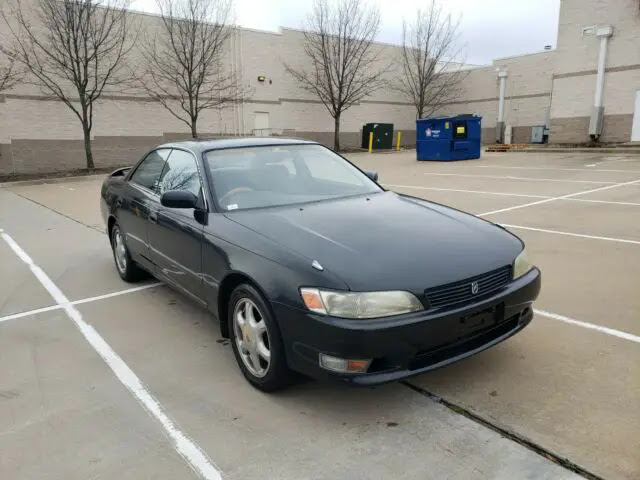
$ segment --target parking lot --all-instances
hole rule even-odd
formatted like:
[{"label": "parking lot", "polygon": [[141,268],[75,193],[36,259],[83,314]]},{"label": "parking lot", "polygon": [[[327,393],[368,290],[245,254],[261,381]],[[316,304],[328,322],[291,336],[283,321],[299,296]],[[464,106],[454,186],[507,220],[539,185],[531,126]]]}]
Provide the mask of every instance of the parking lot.
[{"label": "parking lot", "polygon": [[574,464],[589,478],[640,479],[640,156],[588,153],[485,153],[481,160],[447,163],[415,162],[415,151],[397,153],[348,155],[363,169],[376,170],[386,188],[459,208],[505,226],[526,241],[530,259],[543,271],[543,285],[532,324],[510,340],[458,363],[400,383],[365,390],[307,381],[272,396],[253,390],[240,374],[228,342],[221,339],[218,327],[205,311],[174,291],[150,281],[137,285],[122,283],[116,272],[98,208],[101,176],[2,185],[0,189],[0,361],[0,479],[170,478],[285,479],[571,479],[581,477],[559,463]]}]

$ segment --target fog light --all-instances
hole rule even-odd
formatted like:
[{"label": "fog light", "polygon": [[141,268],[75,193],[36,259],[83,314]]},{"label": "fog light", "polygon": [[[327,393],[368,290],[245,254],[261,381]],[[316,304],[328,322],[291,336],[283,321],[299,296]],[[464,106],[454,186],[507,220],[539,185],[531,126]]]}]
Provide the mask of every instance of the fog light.
[{"label": "fog light", "polygon": [[327,370],[343,373],[366,373],[371,362],[371,359],[363,360],[352,360],[335,357],[324,354],[319,354],[319,363],[321,367]]}]

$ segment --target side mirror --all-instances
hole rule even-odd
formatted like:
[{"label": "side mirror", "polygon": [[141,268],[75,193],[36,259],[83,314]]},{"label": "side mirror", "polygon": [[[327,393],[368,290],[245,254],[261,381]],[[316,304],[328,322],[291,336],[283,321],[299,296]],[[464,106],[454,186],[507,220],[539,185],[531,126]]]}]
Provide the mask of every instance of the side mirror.
[{"label": "side mirror", "polygon": [[374,171],[365,171],[364,173],[372,180],[376,182],[378,181],[378,173]]},{"label": "side mirror", "polygon": [[174,190],[172,191],[168,191],[162,194],[160,201],[162,206],[170,208],[187,209],[196,208],[198,199],[193,193],[186,191]]}]

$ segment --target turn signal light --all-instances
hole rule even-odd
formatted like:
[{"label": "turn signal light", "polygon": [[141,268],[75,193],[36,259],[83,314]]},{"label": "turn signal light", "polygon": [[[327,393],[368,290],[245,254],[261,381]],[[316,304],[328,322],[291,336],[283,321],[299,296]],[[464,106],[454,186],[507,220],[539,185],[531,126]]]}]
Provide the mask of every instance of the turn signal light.
[{"label": "turn signal light", "polygon": [[359,360],[345,359],[331,356],[321,353],[319,356],[319,363],[321,367],[327,370],[343,373],[366,373],[371,363],[371,359]]},{"label": "turn signal light", "polygon": [[319,292],[317,289],[303,288],[300,290],[303,301],[308,309],[314,312],[326,314],[326,310],[323,302]]}]

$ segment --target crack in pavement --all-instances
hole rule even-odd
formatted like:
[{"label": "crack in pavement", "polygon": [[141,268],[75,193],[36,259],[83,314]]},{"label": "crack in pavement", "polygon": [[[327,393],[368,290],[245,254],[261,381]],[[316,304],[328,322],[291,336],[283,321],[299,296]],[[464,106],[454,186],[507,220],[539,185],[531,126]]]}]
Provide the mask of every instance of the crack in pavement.
[{"label": "crack in pavement", "polygon": [[541,446],[517,433],[495,424],[468,409],[447,400],[421,387],[404,380],[398,383],[444,406],[450,410],[494,431],[504,437],[517,443],[548,460],[589,480],[606,480],[602,477],[597,475],[567,459]]},{"label": "crack in pavement", "polygon": [[14,191],[9,190],[9,194],[10,193],[33,203],[44,208],[62,216],[68,219],[93,230],[101,233],[105,233],[104,229],[91,225],[85,223],[71,216],[57,210],[45,204],[39,202],[33,199]]}]

